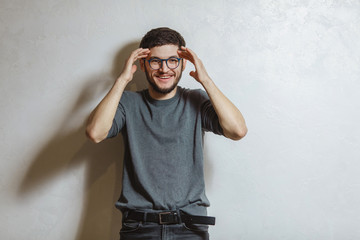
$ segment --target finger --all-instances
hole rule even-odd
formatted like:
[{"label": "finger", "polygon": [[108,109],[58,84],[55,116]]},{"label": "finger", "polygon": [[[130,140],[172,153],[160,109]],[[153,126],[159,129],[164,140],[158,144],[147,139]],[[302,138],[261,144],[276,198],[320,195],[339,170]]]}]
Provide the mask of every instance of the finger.
[{"label": "finger", "polygon": [[134,64],[131,69],[131,73],[134,74],[136,72],[137,68],[136,64],[135,66]]},{"label": "finger", "polygon": [[192,62],[193,62],[194,58],[187,52],[183,51],[178,51],[179,56],[188,60]]},{"label": "finger", "polygon": [[192,71],[188,74],[195,79],[197,79],[197,75],[195,71]]},{"label": "finger", "polygon": [[132,64],[134,61],[134,60],[138,54],[141,50],[142,49],[137,49],[133,51],[130,55],[127,62]]},{"label": "finger", "polygon": [[182,45],[181,50],[180,52],[179,50],[179,54],[180,54],[185,58],[189,60],[194,63],[194,62],[197,58],[197,55],[189,48],[183,47]]},{"label": "finger", "polygon": [[193,52],[190,48],[186,48],[186,52],[190,55],[195,59],[197,59],[198,58],[194,51]]},{"label": "finger", "polygon": [[178,51],[180,53],[184,53],[184,54],[188,53],[187,48],[182,46],[181,47]]},{"label": "finger", "polygon": [[138,57],[141,58],[146,57],[150,54],[150,50],[148,49],[144,49],[138,53]]},{"label": "finger", "polygon": [[147,53],[151,51],[148,49],[139,48],[135,50],[134,50],[131,55],[132,56],[136,56],[143,53]]},{"label": "finger", "polygon": [[140,59],[138,60],[146,58],[148,55],[149,54],[145,54],[137,56],[135,60],[137,60]]},{"label": "finger", "polygon": [[178,50],[178,53],[182,55],[189,55],[189,53],[187,51],[183,50]]},{"label": "finger", "polygon": [[132,50],[131,56],[136,56],[137,55],[145,49],[139,48],[137,49],[133,51]]},{"label": "finger", "polygon": [[144,49],[140,48],[138,49],[134,51],[133,51],[129,59],[132,63],[132,64],[137,60],[142,58],[146,58],[150,52],[150,50],[148,49]]},{"label": "finger", "polygon": [[141,56],[145,55],[146,56],[150,54],[150,50],[144,50],[142,51],[137,55]]},{"label": "finger", "polygon": [[141,50],[137,53],[142,54],[146,54],[150,53],[150,51],[147,47],[146,49],[139,49]]}]

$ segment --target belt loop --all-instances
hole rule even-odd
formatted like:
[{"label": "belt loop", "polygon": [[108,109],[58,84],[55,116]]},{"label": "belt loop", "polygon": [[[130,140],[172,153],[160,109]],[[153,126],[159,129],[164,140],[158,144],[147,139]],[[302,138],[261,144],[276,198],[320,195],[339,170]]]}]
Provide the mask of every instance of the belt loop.
[{"label": "belt loop", "polygon": [[123,211],[122,214],[122,218],[123,222],[127,219],[129,214],[129,210],[125,210],[127,211]]},{"label": "belt loop", "polygon": [[147,218],[147,212],[145,211],[143,215],[143,223],[145,223]]},{"label": "belt loop", "polygon": [[184,223],[182,221],[181,213],[180,209],[176,209],[178,220],[180,224]]}]

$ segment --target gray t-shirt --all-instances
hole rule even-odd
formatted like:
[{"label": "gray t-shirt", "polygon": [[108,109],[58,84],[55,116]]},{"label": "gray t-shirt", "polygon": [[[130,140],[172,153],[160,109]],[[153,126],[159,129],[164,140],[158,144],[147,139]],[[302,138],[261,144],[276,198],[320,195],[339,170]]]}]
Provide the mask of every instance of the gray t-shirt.
[{"label": "gray t-shirt", "polygon": [[123,176],[123,185],[121,195],[116,205],[120,210],[134,209],[146,211],[169,210],[182,210],[190,214],[199,215],[206,215],[206,208],[210,205],[205,193],[203,165],[203,139],[204,131],[211,131],[217,134],[223,134],[218,118],[206,92],[200,89],[192,90],[178,87],[176,94],[173,98],[166,100],[155,100],[150,97],[148,90],[137,92],[125,91],[122,96],[111,128],[107,138],[116,136],[120,131],[123,136],[125,146]]}]

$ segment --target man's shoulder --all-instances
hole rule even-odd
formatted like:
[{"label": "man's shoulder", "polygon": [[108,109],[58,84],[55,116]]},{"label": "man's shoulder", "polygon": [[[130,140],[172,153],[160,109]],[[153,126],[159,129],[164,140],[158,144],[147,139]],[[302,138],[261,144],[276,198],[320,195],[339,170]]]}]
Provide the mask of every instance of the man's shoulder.
[{"label": "man's shoulder", "polygon": [[208,95],[207,94],[204,90],[199,88],[197,89],[193,89],[180,87],[182,94],[185,98],[197,100],[202,99],[208,99]]},{"label": "man's shoulder", "polygon": [[144,101],[144,91],[146,90],[137,91],[133,91],[125,90],[122,95],[120,100],[120,104],[124,106],[124,107],[128,106],[132,106],[142,104]]},{"label": "man's shoulder", "polygon": [[132,100],[141,99],[143,98],[143,93],[144,95],[145,90],[135,91],[125,90],[122,95],[122,100],[128,99]]}]

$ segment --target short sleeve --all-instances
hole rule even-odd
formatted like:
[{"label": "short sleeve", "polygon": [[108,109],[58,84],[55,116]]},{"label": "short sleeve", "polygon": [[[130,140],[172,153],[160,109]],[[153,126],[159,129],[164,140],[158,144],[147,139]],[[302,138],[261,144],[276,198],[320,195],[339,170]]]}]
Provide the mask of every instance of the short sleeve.
[{"label": "short sleeve", "polygon": [[201,96],[201,108],[200,106],[202,125],[202,129],[205,131],[209,131],[219,135],[224,135],[223,130],[221,126],[216,112],[208,96],[205,91],[201,90],[199,92]]},{"label": "short sleeve", "polygon": [[111,138],[117,136],[118,134],[124,126],[126,121],[125,120],[125,110],[123,106],[120,102],[117,108],[115,116],[113,120],[112,126],[108,133],[107,138]]}]

